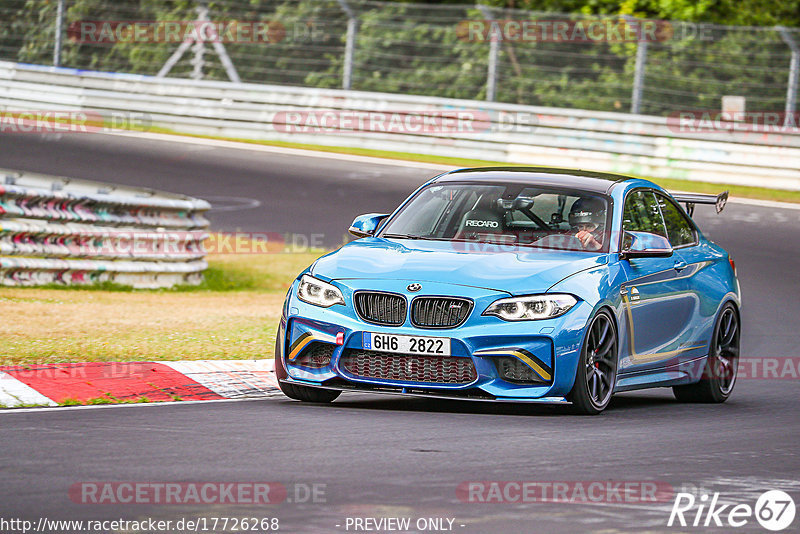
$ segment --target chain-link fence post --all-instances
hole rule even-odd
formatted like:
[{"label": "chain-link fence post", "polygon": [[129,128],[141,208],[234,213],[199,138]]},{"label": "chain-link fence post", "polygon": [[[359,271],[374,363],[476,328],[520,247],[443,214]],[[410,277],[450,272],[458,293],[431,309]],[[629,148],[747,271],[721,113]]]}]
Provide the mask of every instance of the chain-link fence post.
[{"label": "chain-link fence post", "polygon": [[491,102],[495,100],[496,96],[497,74],[499,51],[502,38],[502,32],[489,7],[482,5],[477,5],[478,9],[482,12],[486,22],[490,22],[490,29],[488,36],[490,39],[490,46],[487,71],[486,100]]},{"label": "chain-link fence post", "polygon": [[[647,57],[648,42],[639,31],[639,37],[637,40],[637,45],[631,103],[631,108],[630,112],[633,114],[639,114],[641,111],[641,104],[645,81],[645,72]],[[627,23],[634,20],[632,17],[625,17]]]},{"label": "chain-link fence post", "polygon": [[[201,38],[187,38],[168,59],[159,71],[156,76],[160,78],[166,76],[186,52],[191,48],[194,55],[190,62],[193,68],[190,78],[198,80],[203,79],[205,63],[205,41]],[[210,31],[212,35],[212,45],[224,68],[230,80],[235,83],[242,83],[238,72],[229,56],[225,47],[216,31],[213,27]],[[203,23],[210,23],[207,0],[201,0],[196,7],[197,16],[195,22],[195,30],[199,31]]]},{"label": "chain-link fence post", "polygon": [[[205,52],[205,44],[201,37],[195,40],[195,41],[192,47],[193,56],[190,62],[193,68],[190,77],[195,80],[202,80],[204,75],[203,72],[205,64],[204,56]],[[206,0],[202,0],[196,7],[197,15],[197,22],[209,20],[208,15],[209,9]]]},{"label": "chain-link fence post", "polygon": [[54,40],[54,46],[53,65],[57,67],[61,65],[62,42],[63,20],[64,16],[65,0],[58,0],[54,32],[55,37]]},{"label": "chain-link fence post", "polygon": [[190,62],[193,68],[190,77],[195,80],[202,80],[204,76],[203,72],[205,63],[204,58],[205,50],[204,41],[197,39],[192,46],[193,56]]},{"label": "chain-link fence post", "polygon": [[346,40],[344,56],[342,88],[346,90],[351,89],[352,83],[352,76],[356,39],[358,28],[358,21],[355,13],[350,7],[346,0],[337,0],[348,18]]},{"label": "chain-link fence post", "polygon": [[791,50],[790,70],[789,75],[785,108],[785,112],[784,123],[787,127],[796,124],[794,115],[796,108],[796,102],[798,90],[798,85],[800,81],[800,46],[787,29],[783,27],[777,27],[782,38]]}]

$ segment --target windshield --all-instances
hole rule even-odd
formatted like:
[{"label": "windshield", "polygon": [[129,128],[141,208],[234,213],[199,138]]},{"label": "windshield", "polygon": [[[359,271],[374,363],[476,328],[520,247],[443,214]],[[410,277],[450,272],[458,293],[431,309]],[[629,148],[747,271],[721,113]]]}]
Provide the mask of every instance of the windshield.
[{"label": "windshield", "polygon": [[568,250],[588,250],[596,252],[607,252],[609,243],[608,202],[605,196],[565,189],[546,188],[522,184],[471,184],[448,183],[431,185],[419,192],[383,229],[379,236],[387,238],[427,239],[466,242],[478,242]]}]

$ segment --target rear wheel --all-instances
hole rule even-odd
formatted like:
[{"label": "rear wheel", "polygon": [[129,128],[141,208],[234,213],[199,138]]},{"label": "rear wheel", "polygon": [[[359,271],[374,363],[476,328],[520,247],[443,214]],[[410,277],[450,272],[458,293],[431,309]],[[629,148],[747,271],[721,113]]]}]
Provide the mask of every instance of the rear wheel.
[{"label": "rear wheel", "polygon": [[739,349],[740,333],[739,318],[735,308],[732,304],[728,303],[719,314],[715,327],[708,357],[702,377],[698,383],[673,387],[674,396],[681,402],[718,403],[725,402],[729,397],[736,382],[739,358]]},{"label": "rear wheel", "polygon": [[602,310],[592,319],[585,338],[573,388],[568,397],[577,413],[588,415],[596,415],[603,411],[610,402],[616,380],[618,352],[618,341],[617,330],[611,315],[606,311]]},{"label": "rear wheel", "polygon": [[341,392],[336,390],[329,390],[310,387],[293,384],[288,384],[281,381],[289,376],[283,364],[281,349],[280,330],[275,345],[275,371],[279,386],[282,392],[289,398],[306,402],[325,403],[330,403],[339,396]]}]

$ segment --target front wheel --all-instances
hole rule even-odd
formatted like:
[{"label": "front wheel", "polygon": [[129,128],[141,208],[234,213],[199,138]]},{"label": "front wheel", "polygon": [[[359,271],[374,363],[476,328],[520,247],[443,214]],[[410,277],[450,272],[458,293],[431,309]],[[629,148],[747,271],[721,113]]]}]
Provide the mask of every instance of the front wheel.
[{"label": "front wheel", "polygon": [[341,391],[316,388],[293,384],[284,383],[280,380],[287,378],[288,374],[284,366],[282,357],[281,336],[280,328],[279,330],[275,345],[275,371],[279,386],[282,392],[289,398],[306,402],[323,403],[329,403],[336,399],[341,393]]},{"label": "front wheel", "polygon": [[616,326],[610,314],[602,309],[591,321],[586,334],[576,375],[575,383],[567,398],[571,401],[576,412],[585,415],[595,415],[601,413],[608,405],[611,399],[616,380],[618,355],[618,339]]},{"label": "front wheel", "polygon": [[673,387],[673,392],[677,400],[684,402],[707,403],[721,403],[726,401],[732,392],[737,376],[739,357],[740,335],[739,317],[733,304],[727,303],[718,317],[713,333],[711,346],[702,377],[698,383]]}]

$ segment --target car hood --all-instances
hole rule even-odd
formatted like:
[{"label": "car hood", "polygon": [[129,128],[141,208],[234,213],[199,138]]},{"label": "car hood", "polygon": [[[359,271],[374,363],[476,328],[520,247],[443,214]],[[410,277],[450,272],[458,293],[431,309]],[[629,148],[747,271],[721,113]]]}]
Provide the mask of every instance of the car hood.
[{"label": "car hood", "polygon": [[547,290],[558,282],[571,275],[607,262],[607,255],[587,252],[517,248],[510,250],[497,246],[477,246],[471,243],[373,238],[364,238],[350,243],[318,260],[311,269],[313,275],[332,280],[363,279],[386,279],[445,283],[490,289],[518,295]]}]

